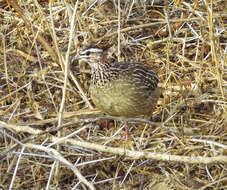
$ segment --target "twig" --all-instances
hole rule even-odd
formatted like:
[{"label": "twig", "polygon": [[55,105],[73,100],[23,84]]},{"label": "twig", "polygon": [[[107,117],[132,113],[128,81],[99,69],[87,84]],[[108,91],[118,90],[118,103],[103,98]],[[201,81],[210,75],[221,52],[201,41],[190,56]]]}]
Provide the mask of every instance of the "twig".
[{"label": "twig", "polygon": [[80,172],[76,167],[74,167],[72,163],[71,163],[67,160],[58,152],[54,149],[53,148],[49,148],[39,145],[38,145],[27,143],[26,146],[27,148],[39,150],[43,151],[47,153],[52,156],[55,160],[59,161],[63,164],[70,168],[82,183],[83,183],[92,190],[96,190],[95,189],[94,185],[87,181],[87,180]]},{"label": "twig", "polygon": [[[160,161],[172,162],[176,162],[194,164],[206,164],[223,163],[227,163],[227,156],[220,155],[218,156],[211,157],[193,156],[195,157],[185,156],[172,155],[157,153],[153,153],[145,151],[133,151],[121,148],[118,148],[106,146],[88,142],[82,141],[78,141],[73,139],[67,138],[69,139],[55,137],[50,135],[50,139],[52,142],[56,142],[56,140],[59,144],[63,143],[70,144],[81,147],[98,151],[100,151],[117,155],[129,157],[133,159],[148,159]],[[9,125],[5,126],[4,122],[1,122],[1,125],[4,125],[6,129],[7,128],[20,130],[18,126],[18,128],[13,125]],[[45,133],[47,133],[40,130],[38,130],[38,134]],[[28,128],[29,127],[23,126],[24,129]]]},{"label": "twig", "polygon": [[[162,153],[164,154],[154,152],[154,153],[149,152],[145,151],[132,151],[127,149],[111,147],[83,141],[84,142],[73,140],[75,139],[67,139],[60,143],[65,143],[81,147],[103,152],[110,153],[116,155],[122,156],[129,157],[132,159],[149,159],[158,161],[173,162],[181,163],[196,164],[208,164],[223,163],[227,163],[227,156],[220,155],[218,156],[209,157],[201,156],[195,156],[189,157],[191,156],[183,156],[173,155]],[[60,140],[56,137],[52,136],[50,140],[55,141]]]}]

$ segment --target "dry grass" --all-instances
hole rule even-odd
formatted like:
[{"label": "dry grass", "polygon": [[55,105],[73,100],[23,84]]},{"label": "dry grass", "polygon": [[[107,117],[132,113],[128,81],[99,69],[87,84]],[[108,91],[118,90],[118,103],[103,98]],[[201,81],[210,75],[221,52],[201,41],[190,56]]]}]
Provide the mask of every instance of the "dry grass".
[{"label": "dry grass", "polygon": [[[58,189],[71,189],[138,189],[207,189],[224,190],[227,185],[227,104],[227,4],[225,0],[180,1],[148,1],[142,4],[138,1],[125,1],[121,4],[115,4],[110,1],[85,1],[74,2],[55,1],[51,3],[42,0],[24,1],[9,0],[0,2],[1,21],[0,68],[1,75],[0,102],[0,156],[0,189]],[[123,127],[119,119],[101,115],[94,107],[87,93],[90,79],[89,67],[85,65],[68,65],[70,56],[78,51],[79,46],[94,43],[110,50],[110,61],[121,60],[145,62],[156,69],[160,77],[160,85],[166,89],[160,99],[152,121],[134,119],[131,129],[131,139],[125,140]]]}]

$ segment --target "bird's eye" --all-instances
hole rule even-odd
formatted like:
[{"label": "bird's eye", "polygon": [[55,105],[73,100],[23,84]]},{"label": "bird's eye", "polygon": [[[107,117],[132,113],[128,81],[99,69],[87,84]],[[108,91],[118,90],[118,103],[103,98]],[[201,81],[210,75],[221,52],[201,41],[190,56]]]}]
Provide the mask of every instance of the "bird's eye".
[{"label": "bird's eye", "polygon": [[90,55],[90,51],[87,51],[86,54],[86,56],[89,56]]}]

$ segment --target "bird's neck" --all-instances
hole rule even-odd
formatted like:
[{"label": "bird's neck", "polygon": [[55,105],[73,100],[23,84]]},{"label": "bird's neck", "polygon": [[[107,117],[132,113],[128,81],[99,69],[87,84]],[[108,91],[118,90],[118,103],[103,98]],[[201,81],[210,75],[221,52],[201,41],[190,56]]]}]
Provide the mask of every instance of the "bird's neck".
[{"label": "bird's neck", "polygon": [[111,65],[106,62],[101,62],[99,63],[97,65],[97,63],[93,65],[92,70],[92,78],[93,84],[98,85],[103,85],[110,80],[110,69]]}]

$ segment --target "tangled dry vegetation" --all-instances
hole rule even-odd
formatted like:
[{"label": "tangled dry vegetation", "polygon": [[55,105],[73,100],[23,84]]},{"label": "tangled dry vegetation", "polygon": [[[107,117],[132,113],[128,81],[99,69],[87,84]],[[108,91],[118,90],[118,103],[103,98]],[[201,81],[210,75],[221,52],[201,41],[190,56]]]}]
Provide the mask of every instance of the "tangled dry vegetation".
[{"label": "tangled dry vegetation", "polygon": [[[224,190],[227,185],[227,115],[226,111],[227,77],[227,0],[164,1],[158,0],[149,1],[124,0],[119,5],[117,1],[61,1],[23,0],[19,1],[8,0],[0,2],[1,31],[0,58],[1,77],[0,100],[0,159],[0,189],[152,189],[207,189]],[[88,90],[90,78],[90,67],[81,63],[69,65],[70,57],[77,52],[79,47],[92,43],[96,44],[101,47],[108,48],[110,61],[140,61],[148,64],[158,72],[161,86],[166,89],[159,101],[151,121],[135,118],[131,120],[131,136],[129,140],[124,139],[124,132],[120,119],[103,115],[95,109],[89,97]]]}]

